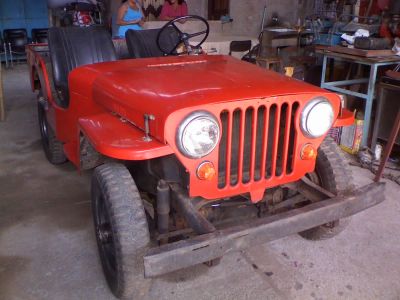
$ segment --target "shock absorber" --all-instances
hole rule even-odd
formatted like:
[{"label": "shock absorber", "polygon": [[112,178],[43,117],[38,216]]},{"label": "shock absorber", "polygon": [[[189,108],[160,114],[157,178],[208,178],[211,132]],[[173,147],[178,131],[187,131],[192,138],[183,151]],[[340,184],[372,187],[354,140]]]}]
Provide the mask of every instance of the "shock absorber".
[{"label": "shock absorber", "polygon": [[[159,180],[157,187],[157,219],[158,231],[160,235],[169,233],[169,224],[170,202],[170,189],[168,184],[163,180]],[[168,238],[162,238],[160,241],[160,245],[168,243]]]}]

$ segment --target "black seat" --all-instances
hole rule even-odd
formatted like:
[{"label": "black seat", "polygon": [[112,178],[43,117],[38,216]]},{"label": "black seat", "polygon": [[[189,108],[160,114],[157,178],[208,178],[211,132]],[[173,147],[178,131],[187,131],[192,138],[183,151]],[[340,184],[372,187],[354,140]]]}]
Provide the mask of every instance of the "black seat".
[{"label": "black seat", "polygon": [[25,47],[28,43],[28,37],[26,29],[20,28],[18,29],[5,29],[3,34],[4,36],[4,41],[8,44],[10,45],[10,51],[11,51],[15,54],[25,54]]},{"label": "black seat", "polygon": [[231,53],[233,52],[241,52],[250,51],[251,49],[252,44],[251,40],[245,40],[243,41],[231,41],[230,46],[230,48],[229,55],[233,54]]},{"label": "black seat", "polygon": [[117,57],[118,60],[127,59],[131,58],[127,47],[126,40],[123,38],[113,38],[112,40],[113,42]]},{"label": "black seat", "polygon": [[[132,58],[138,58],[159,57],[164,56],[164,54],[157,45],[157,36],[161,29],[149,29],[147,30],[128,30],[126,33],[126,41],[129,53]],[[160,43],[164,49],[168,49],[172,50],[176,46],[179,41],[179,38],[177,32],[171,28],[171,29],[166,28],[165,34],[163,33],[160,39]]]},{"label": "black seat", "polygon": [[48,28],[34,28],[36,29],[32,29],[31,34],[33,43],[48,43]]},{"label": "black seat", "polygon": [[48,33],[50,55],[53,74],[54,84],[58,97],[59,104],[64,107],[67,107],[69,103],[68,80],[68,76],[71,71],[79,66],[103,62],[116,60],[116,55],[111,36],[104,27],[68,27],[62,28],[54,27],[49,29],[49,35]]}]

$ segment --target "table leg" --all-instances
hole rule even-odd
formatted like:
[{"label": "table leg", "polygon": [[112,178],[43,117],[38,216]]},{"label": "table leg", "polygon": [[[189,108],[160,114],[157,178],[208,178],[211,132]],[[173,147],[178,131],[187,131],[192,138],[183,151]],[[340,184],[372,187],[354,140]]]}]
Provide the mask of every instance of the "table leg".
[{"label": "table leg", "polygon": [[335,60],[333,59],[332,58],[329,62],[329,81],[333,81],[335,80],[334,75],[334,64]]},{"label": "table leg", "polygon": [[373,131],[371,145],[372,152],[375,153],[378,136],[379,124],[380,124],[381,114],[383,103],[384,98],[386,93],[386,89],[382,86],[379,86],[379,95],[377,99],[378,103],[376,117],[375,119]]},{"label": "table leg", "polygon": [[377,65],[373,64],[371,66],[370,75],[369,79],[367,96],[365,108],[364,125],[363,134],[362,139],[361,146],[365,146],[367,145],[369,130],[371,115],[374,96],[377,72]]},{"label": "table leg", "polygon": [[323,65],[321,79],[321,87],[323,83],[325,83],[326,74],[327,62],[328,59],[326,55],[324,55],[323,58]]}]

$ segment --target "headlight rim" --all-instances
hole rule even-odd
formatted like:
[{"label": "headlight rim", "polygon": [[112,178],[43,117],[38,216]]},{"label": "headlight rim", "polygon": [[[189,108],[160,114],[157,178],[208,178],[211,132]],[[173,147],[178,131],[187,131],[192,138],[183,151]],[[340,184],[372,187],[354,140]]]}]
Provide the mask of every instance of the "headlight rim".
[{"label": "headlight rim", "polygon": [[331,102],[325,97],[321,96],[313,99],[308,102],[303,109],[301,113],[300,120],[300,127],[302,132],[306,137],[315,139],[324,136],[329,130],[329,129],[324,133],[320,135],[316,136],[310,133],[307,128],[307,121],[310,113],[318,104],[325,103],[329,104],[331,108],[332,112],[332,121],[330,127],[331,128],[334,122],[334,108]]},{"label": "headlight rim", "polygon": [[[221,128],[217,118],[213,114],[208,111],[204,110],[199,110],[191,113],[185,117],[178,127],[176,135],[176,144],[181,154],[188,158],[193,159],[199,159],[203,158],[213,152],[219,143],[221,136]],[[193,121],[200,118],[204,118],[204,117],[209,119],[217,125],[218,129],[218,136],[217,141],[215,144],[206,154],[197,156],[191,154],[187,152],[183,144],[183,134],[188,125]]]}]

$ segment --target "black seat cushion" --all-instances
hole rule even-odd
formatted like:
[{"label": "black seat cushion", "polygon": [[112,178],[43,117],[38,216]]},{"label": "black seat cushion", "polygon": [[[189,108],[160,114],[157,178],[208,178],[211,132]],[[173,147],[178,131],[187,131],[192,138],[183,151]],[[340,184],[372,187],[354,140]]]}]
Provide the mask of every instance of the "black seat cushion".
[{"label": "black seat cushion", "polygon": [[69,102],[68,83],[68,76],[71,71],[79,66],[103,62],[116,60],[116,55],[110,34],[104,27],[68,27],[62,28],[54,27],[49,29],[48,37],[49,41],[49,47],[55,88],[59,97],[60,104],[64,107],[68,106]]},{"label": "black seat cushion", "polygon": [[31,33],[32,37],[32,42],[35,43],[48,43],[48,28],[34,28],[36,29],[32,29]]},{"label": "black seat cushion", "polygon": [[[138,58],[159,57],[164,56],[164,54],[157,45],[157,36],[161,29],[149,29],[147,30],[128,30],[125,36],[128,49],[129,53],[132,58]],[[171,28],[167,28],[165,32],[161,36],[160,43],[164,50],[172,50],[176,46],[179,41],[179,38],[177,32]]]},{"label": "black seat cushion", "polygon": [[26,29],[20,28],[18,29],[5,29],[4,32],[4,41],[7,43],[11,44],[11,48],[13,52],[24,54],[25,52],[25,47],[28,43],[28,37]]}]

